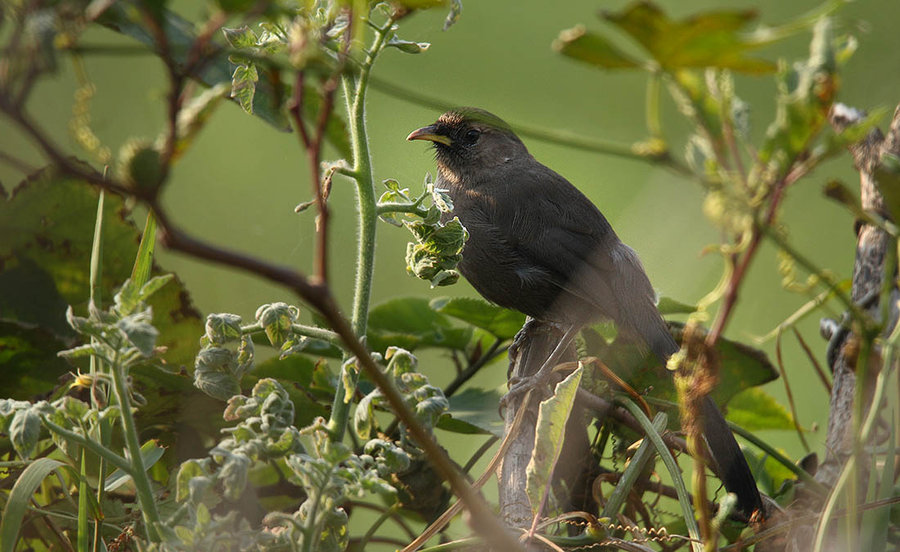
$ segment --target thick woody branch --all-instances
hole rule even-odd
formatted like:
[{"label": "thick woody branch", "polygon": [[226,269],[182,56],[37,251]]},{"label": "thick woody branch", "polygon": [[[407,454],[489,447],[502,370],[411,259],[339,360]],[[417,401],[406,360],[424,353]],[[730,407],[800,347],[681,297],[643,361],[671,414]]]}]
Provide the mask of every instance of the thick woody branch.
[{"label": "thick woody branch", "polygon": [[[840,352],[831,368],[834,373],[826,445],[826,459],[817,474],[817,479],[828,486],[834,483],[842,466],[854,449],[854,402],[857,395],[857,364],[851,348],[844,347],[851,341],[845,333],[844,343],[837,344]],[[858,230],[856,256],[853,273],[851,297],[856,304],[875,319],[879,319],[882,308],[877,300],[881,292],[885,258],[890,242],[890,236],[880,228],[869,224],[861,224]],[[895,112],[888,136],[884,136],[878,128],[874,129],[862,140],[849,148],[860,177],[861,206],[864,211],[885,214],[884,200],[878,188],[875,174],[885,154],[900,155],[900,106]],[[864,114],[854,109],[839,104],[834,107],[830,115],[830,123],[839,132],[863,120]],[[891,318],[896,320],[896,307],[892,306]]]}]

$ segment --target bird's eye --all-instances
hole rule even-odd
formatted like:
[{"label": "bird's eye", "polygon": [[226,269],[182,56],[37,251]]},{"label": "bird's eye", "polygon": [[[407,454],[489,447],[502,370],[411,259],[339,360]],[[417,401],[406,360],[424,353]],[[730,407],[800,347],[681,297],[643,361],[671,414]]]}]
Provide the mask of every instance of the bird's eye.
[{"label": "bird's eye", "polygon": [[481,131],[476,129],[471,129],[467,131],[464,137],[465,142],[470,145],[475,143],[479,138],[481,134]]}]

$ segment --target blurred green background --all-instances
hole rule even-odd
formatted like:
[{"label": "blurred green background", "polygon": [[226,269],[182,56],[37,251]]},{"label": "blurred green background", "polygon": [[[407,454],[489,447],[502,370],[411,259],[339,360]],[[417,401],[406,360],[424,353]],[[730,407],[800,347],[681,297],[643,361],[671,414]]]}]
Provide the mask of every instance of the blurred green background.
[{"label": "blurred green background", "polygon": [[[401,22],[401,38],[432,43],[430,50],[418,56],[387,50],[374,68],[375,77],[454,104],[484,107],[512,123],[544,127],[628,144],[645,138],[644,111],[646,76],[639,72],[603,72],[565,59],[549,47],[560,31],[579,23],[614,33],[595,16],[599,9],[619,10],[627,2],[547,1],[527,0],[478,2],[467,0],[460,21],[447,32],[441,31],[445,9],[419,13]],[[177,166],[163,198],[173,218],[188,231],[218,243],[309,271],[313,254],[313,211],[295,215],[293,206],[310,198],[305,159],[295,136],[278,131],[230,104],[221,107],[189,153]],[[703,218],[699,186],[652,165],[525,139],[534,156],[569,179],[601,207],[623,240],[638,251],[658,292],[692,304],[714,288],[723,266],[717,255],[703,255],[704,247],[719,240],[718,231]],[[162,64],[151,55],[107,56],[85,57],[87,73],[98,89],[93,101],[92,128],[113,152],[129,137],[155,138],[163,125],[166,84]],[[895,26],[900,14],[897,0],[864,0],[844,6],[836,16],[836,32],[854,34],[860,45],[843,74],[839,100],[863,109],[895,106],[900,99],[900,50]],[[798,182],[789,192],[781,216],[795,245],[843,279],[851,275],[855,245],[852,217],[843,209],[822,197],[822,184],[835,177],[855,188],[857,176],[845,155]],[[368,100],[369,133],[377,179],[393,178],[417,191],[426,172],[434,171],[432,154],[422,143],[406,143],[407,132],[433,121],[440,113],[373,89]],[[297,302],[288,292],[253,277],[161,251],[157,261],[184,279],[202,313],[229,311],[250,319],[258,305],[275,301]],[[744,342],[767,333],[810,298],[783,290],[774,249],[766,245],[753,263],[726,335]],[[375,302],[402,296],[475,295],[467,283],[436,290],[405,273],[406,230],[380,224],[374,294]],[[348,181],[337,178],[332,195],[331,282],[342,304],[349,307],[356,252],[354,190]],[[809,440],[821,455],[829,398],[792,334],[785,335],[783,360],[798,402],[800,422],[807,428],[819,427]],[[76,81],[71,64],[64,63],[57,78],[43,82],[28,108],[58,140],[80,153],[68,133]],[[780,25],[820,5],[814,1],[711,2],[693,1],[660,2],[673,18],[701,10],[757,8],[761,24]],[[752,106],[752,132],[757,143],[774,115],[774,82],[771,76],[736,77],[738,94]],[[809,31],[759,51],[764,58],[798,60],[808,55]],[[688,126],[668,99],[664,104],[664,130],[676,155],[681,155]],[[452,379],[448,360],[425,353],[422,368],[438,386]],[[32,147],[7,130],[0,126],[0,147],[21,151],[36,166],[41,160]],[[825,342],[818,337],[818,313],[799,326],[824,365]],[[797,457],[803,453],[795,433],[774,432],[761,436]],[[502,362],[477,377],[474,384],[494,388],[506,380]],[[203,2],[172,2],[171,7],[191,20],[208,8]],[[98,44],[130,44],[110,31],[94,30],[87,39]],[[0,182],[10,189],[22,176],[2,165]],[[775,381],[766,389],[786,405],[783,382]],[[762,345],[774,360],[774,342]]]}]

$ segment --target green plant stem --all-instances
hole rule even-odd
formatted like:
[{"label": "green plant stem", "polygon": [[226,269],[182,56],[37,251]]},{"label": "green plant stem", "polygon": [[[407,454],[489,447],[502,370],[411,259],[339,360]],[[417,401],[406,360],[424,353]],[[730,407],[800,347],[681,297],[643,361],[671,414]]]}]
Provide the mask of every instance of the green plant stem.
[{"label": "green plant stem", "polygon": [[420,202],[414,203],[383,203],[377,204],[376,213],[380,215],[391,213],[408,213],[417,215],[423,217],[427,214],[427,210],[420,206]]},{"label": "green plant stem", "polygon": [[312,498],[311,506],[308,511],[308,516],[301,530],[304,535],[302,552],[315,552],[319,543],[318,533],[319,525],[317,519],[318,511],[321,501],[323,492],[333,474],[335,467],[331,466],[330,471],[322,477],[322,485]]},{"label": "green plant stem", "polygon": [[646,106],[645,105],[648,131],[651,137],[662,139],[662,129],[660,113],[660,104],[661,76],[658,72],[654,72],[649,75],[647,87]]},{"label": "green plant stem", "polygon": [[130,475],[131,475],[132,467],[126,459],[98,443],[72,431],[66,429],[50,421],[47,417],[43,417],[43,424],[51,431],[86,448],[101,457],[106,459],[112,465]]},{"label": "green plant stem", "polygon": [[78,493],[77,538],[77,550],[80,552],[87,552],[90,538],[89,530],[88,515],[89,504],[88,501],[89,488],[87,482],[86,455],[87,450],[81,449],[80,470],[81,477],[79,478]]},{"label": "green plant stem", "polygon": [[640,424],[646,436],[651,440],[672,478],[672,482],[678,496],[678,501],[681,507],[684,520],[687,526],[688,532],[692,540],[691,544],[693,552],[701,552],[703,548],[700,539],[700,533],[694,515],[691,499],[683,480],[680,468],[660,435],[654,429],[653,423],[646,416],[640,406],[628,398],[620,397],[616,401],[626,408]]},{"label": "green plant stem", "polygon": [[120,408],[120,419],[122,423],[126,446],[129,456],[128,460],[130,474],[134,483],[142,513],[147,529],[149,539],[154,542],[161,542],[160,525],[160,518],[152,491],[152,487],[144,463],[136,426],[131,410],[130,397],[124,368],[115,363],[111,370],[116,398]]},{"label": "green plant stem", "polygon": [[[294,333],[315,339],[338,345],[342,344],[340,337],[333,331],[323,328],[301,324],[292,324],[291,329]],[[264,330],[261,324],[257,323],[241,327],[241,332],[245,334],[250,333],[262,333]]]},{"label": "green plant stem", "polygon": [[379,528],[389,519],[394,515],[399,508],[399,503],[393,505],[382,513],[369,528],[359,543],[359,549],[365,550],[366,546]]},{"label": "green plant stem", "polygon": [[481,543],[480,539],[472,537],[460,539],[426,548],[422,548],[419,552],[445,552],[455,550],[468,550]]},{"label": "green plant stem", "polygon": [[[373,42],[357,75],[347,74],[342,79],[343,89],[348,108],[353,161],[351,172],[357,188],[359,219],[359,235],[356,279],[351,319],[352,332],[361,340],[366,334],[372,282],[374,274],[375,244],[377,225],[377,203],[372,162],[369,147],[365,114],[366,93],[371,69],[378,55],[384,46],[386,38],[394,22],[390,18],[385,26],[377,28]],[[327,427],[335,441],[342,441],[349,418],[350,403],[344,400],[347,390],[338,388],[334,397],[331,416]],[[344,373],[349,367],[342,366],[342,381],[350,382],[350,392],[354,391],[358,378],[358,373]]]},{"label": "green plant stem", "polygon": [[[616,519],[620,509],[634,485],[643,472],[646,465],[652,457],[654,449],[650,439],[644,439],[616,485],[601,513],[600,518]],[[653,421],[653,430],[659,433],[665,430],[667,422],[667,415],[663,412],[658,412]]]},{"label": "green plant stem", "polygon": [[817,481],[807,472],[777,450],[759,438],[751,432],[731,422],[727,422],[732,431],[739,435],[758,448],[770,457],[791,471],[813,491],[822,496],[827,495],[828,489],[823,485]]},{"label": "green plant stem", "polygon": [[871,317],[850,299],[841,283],[832,276],[819,268],[791,245],[773,228],[764,224],[760,229],[761,234],[771,240],[794,260],[812,274],[820,278],[825,285],[852,315],[854,319],[863,324],[867,324]]}]

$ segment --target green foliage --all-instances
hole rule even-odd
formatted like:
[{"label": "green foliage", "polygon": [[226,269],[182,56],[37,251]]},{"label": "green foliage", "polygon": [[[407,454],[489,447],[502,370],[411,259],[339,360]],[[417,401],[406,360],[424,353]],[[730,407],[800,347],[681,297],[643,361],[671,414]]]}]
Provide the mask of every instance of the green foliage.
[{"label": "green foliage", "polygon": [[526,472],[526,491],[533,513],[539,516],[547,502],[551,486],[553,473],[556,467],[563,449],[566,424],[572,412],[576,393],[581,380],[582,369],[578,368],[557,384],[553,396],[541,402],[535,427],[535,445]]},{"label": "green foliage", "polygon": [[[325,139],[343,160],[323,164],[322,195],[327,197],[332,177],[348,177],[357,184],[361,246],[351,325],[391,384],[379,388],[361,376],[363,363],[323,318],[306,326],[307,308],[276,301],[260,306],[250,324],[237,314],[219,313],[206,317],[205,331],[180,281],[152,266],[156,219],[150,216],[136,256],[137,229],[129,221],[129,202],[107,193],[96,240],[90,240],[97,195],[71,174],[95,175],[94,169],[65,155],[49,156],[59,167],[31,174],[0,209],[0,360],[6,376],[0,388],[0,426],[14,486],[5,490],[0,549],[46,545],[25,516],[47,517],[62,525],[58,535],[86,549],[93,519],[101,548],[131,529],[141,550],[325,550],[365,549],[378,524],[399,511],[433,519],[445,508],[449,496],[422,445],[394,415],[386,390],[393,387],[422,430],[503,436],[498,391],[458,386],[501,354],[524,322],[523,315],[471,298],[398,298],[369,309],[376,217],[412,233],[405,260],[409,273],[436,286],[455,284],[468,233],[452,212],[450,197],[427,177],[418,195],[389,178],[376,202],[364,111],[369,72],[383,48],[422,55],[430,44],[400,38],[398,24],[410,11],[445,4],[429,0],[385,3],[318,1],[301,5],[221,0],[206,21],[187,21],[157,2],[92,3],[83,14],[53,4],[37,11],[20,2],[9,7],[21,29],[3,35],[9,42],[0,73],[0,109],[8,115],[24,111],[33,81],[56,70],[59,47],[81,56],[80,35],[96,21],[162,56],[170,78],[167,119],[157,140],[126,139],[113,172],[92,180],[160,209],[157,194],[226,94],[246,112],[284,130],[292,123]],[[626,150],[694,178],[705,188],[704,212],[725,236],[720,247],[728,278],[697,306],[661,298],[659,311],[707,322],[711,305],[724,296],[720,313],[730,314],[723,289],[740,279],[765,231],[787,234],[776,222],[783,193],[795,180],[875,127],[876,115],[836,136],[824,124],[839,87],[838,70],[856,43],[834,35],[829,19],[808,16],[781,28],[746,32],[754,11],[715,10],[674,20],[651,2],[636,2],[601,18],[635,42],[645,54],[636,56],[605,35],[579,26],[561,33],[553,47],[565,56],[601,69],[649,70],[648,140]],[[621,469],[634,432],[598,419],[593,455],[620,473],[619,485],[603,511],[612,515],[647,470],[642,464],[656,449],[673,482],[685,530],[699,547],[699,535],[678,464],[662,443],[663,413],[653,427],[636,405],[613,394],[605,376],[589,370],[585,387],[627,407],[648,435],[629,468]],[[777,376],[766,356],[756,349],[715,336],[720,366],[715,400],[730,403],[729,418],[750,430],[795,428],[789,413],[757,387]],[[527,489],[534,510],[545,512],[582,369],[562,381],[555,396],[542,405]],[[596,356],[640,393],[673,401],[670,374],[606,323],[585,330],[582,356]],[[762,75],[777,70],[777,114],[761,144],[750,145],[751,108],[737,94],[732,72]],[[669,152],[659,121],[659,84],[664,82],[693,127],[682,163]],[[808,58],[793,65],[752,57],[753,50],[813,25],[816,20]],[[748,454],[763,489],[787,502],[795,476],[773,457]],[[458,373],[446,394],[418,370],[425,347],[453,357]],[[900,162],[889,156],[875,174],[890,213],[897,214]],[[354,539],[350,499],[381,510],[382,517],[362,539]],[[862,516],[876,549],[891,531],[888,508]],[[894,462],[885,462],[868,492],[868,500],[889,499],[893,492]],[[171,233],[176,226],[160,216],[161,237],[195,251],[204,244]],[[646,502],[653,522],[671,520],[672,504]],[[829,191],[860,218],[871,217],[840,187]],[[458,19],[462,2],[451,0],[445,28]],[[57,386],[56,378],[74,369],[70,386]],[[327,359],[341,359],[340,377],[331,372]],[[84,113],[73,127],[92,133]],[[316,309],[332,298],[330,292],[309,303]],[[321,291],[329,283],[310,278],[306,283]],[[207,250],[206,259],[238,258]],[[725,526],[726,498],[715,523]],[[195,94],[186,80],[210,87]],[[347,104],[346,121],[331,107]],[[27,127],[29,120],[11,117],[15,128]],[[809,285],[828,280],[816,270]],[[88,257],[102,266],[87,274]],[[125,282],[114,296],[110,284]],[[562,538],[543,526],[547,538]]]},{"label": "green foliage", "polygon": [[[449,406],[448,402],[441,389],[430,384],[427,377],[415,371],[418,361],[409,351],[396,347],[389,347],[383,359],[388,361],[385,371],[393,380],[396,387],[401,392],[420,423],[427,429],[433,428]],[[375,423],[374,416],[376,407],[387,407],[382,391],[376,388],[360,400],[355,412],[354,430],[361,439],[370,439]]]},{"label": "green foliage", "polygon": [[402,298],[388,301],[374,307],[370,312],[369,321],[368,344],[375,351],[386,351],[391,345],[414,351],[420,347],[436,347],[461,350],[467,346],[472,336],[472,328],[455,327],[447,317],[431,308],[427,299],[421,298]]},{"label": "green foliage", "polygon": [[[772,39],[744,34],[740,32],[757,17],[754,11],[713,11],[691,16],[679,21],[673,21],[656,5],[649,2],[635,2],[619,12],[602,12],[601,16],[642,46],[654,62],[664,70],[671,71],[688,68],[718,68],[750,73],[765,73],[774,71],[775,65],[770,62],[746,56],[747,52],[768,44]],[[583,26],[563,32],[554,45],[559,53],[604,69],[632,69],[640,66],[638,62],[622,52],[602,35],[586,32]]]},{"label": "green foliage", "polygon": [[502,419],[498,416],[497,407],[500,403],[501,393],[495,390],[488,390],[470,387],[450,397],[448,414],[439,420],[438,427],[443,429],[459,433],[488,433],[500,438],[504,437],[505,427]]},{"label": "green foliage", "polygon": [[749,431],[755,431],[771,429],[789,430],[794,429],[794,420],[786,408],[776,402],[774,398],[758,387],[752,387],[742,391],[734,396],[729,402],[727,416],[729,420]]},{"label": "green foliage", "polygon": [[[458,281],[460,274],[455,269],[462,258],[461,253],[469,234],[456,217],[449,219],[444,215],[452,212],[453,204],[446,190],[435,187],[430,175],[426,175],[423,193],[414,199],[410,196],[409,189],[400,187],[399,183],[390,179],[383,182],[388,189],[378,201],[378,211],[381,219],[397,226],[403,225],[413,234],[415,241],[408,244],[406,256],[407,271],[419,278],[430,281],[432,287],[452,285]],[[432,205],[426,209],[424,202],[429,197]]]},{"label": "green foliage", "polygon": [[440,313],[456,318],[473,326],[485,330],[499,339],[509,339],[515,336],[525,321],[525,316],[517,312],[490,304],[480,299],[457,297],[455,298],[443,298],[432,300],[430,304],[431,308]]}]

